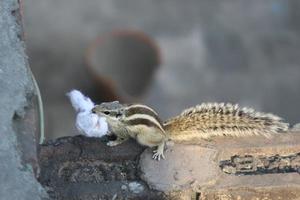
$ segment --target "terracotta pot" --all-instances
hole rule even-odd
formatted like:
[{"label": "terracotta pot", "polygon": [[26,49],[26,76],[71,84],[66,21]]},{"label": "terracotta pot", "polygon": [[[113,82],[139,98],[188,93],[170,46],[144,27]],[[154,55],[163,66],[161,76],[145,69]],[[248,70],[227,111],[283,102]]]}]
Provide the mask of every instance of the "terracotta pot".
[{"label": "terracotta pot", "polygon": [[149,37],[143,33],[138,31],[125,30],[121,31],[115,31],[111,33],[100,36],[93,41],[89,46],[86,55],[86,65],[95,83],[101,97],[108,101],[117,99],[125,101],[135,101],[139,99],[152,81],[153,76],[161,61],[160,56],[159,49],[155,42]]}]

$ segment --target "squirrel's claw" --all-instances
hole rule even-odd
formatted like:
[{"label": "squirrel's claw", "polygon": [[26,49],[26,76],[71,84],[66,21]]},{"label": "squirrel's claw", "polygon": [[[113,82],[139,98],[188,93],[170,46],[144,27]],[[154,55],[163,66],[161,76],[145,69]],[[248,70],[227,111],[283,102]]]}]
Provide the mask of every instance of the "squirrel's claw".
[{"label": "squirrel's claw", "polygon": [[161,157],[163,159],[165,159],[165,157],[163,153],[164,152],[157,151],[159,150],[154,150],[153,153],[154,153],[152,157],[155,161],[156,160],[160,161]]}]

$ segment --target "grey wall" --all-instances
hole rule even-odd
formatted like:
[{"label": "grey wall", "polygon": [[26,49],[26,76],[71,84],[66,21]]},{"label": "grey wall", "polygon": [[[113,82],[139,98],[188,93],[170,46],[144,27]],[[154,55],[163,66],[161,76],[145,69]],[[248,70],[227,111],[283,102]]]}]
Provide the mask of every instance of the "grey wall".
[{"label": "grey wall", "polygon": [[250,106],[262,111],[275,113],[285,118],[291,123],[300,122],[300,59],[299,14],[300,2],[295,0],[268,0],[264,1],[230,0],[221,1],[213,0],[192,0],[184,1],[176,0],[154,1],[144,0],[91,0],[83,1],[79,0],[41,1],[28,0],[24,2],[25,22],[25,28],[27,35],[27,45],[31,66],[40,85],[46,105],[46,125],[49,135],[68,135],[75,134],[73,125],[74,115],[63,93],[73,88],[79,88],[89,94],[93,89],[94,85],[84,67],[84,59],[85,50],[89,43],[99,35],[117,29],[133,29],[143,31],[156,40],[160,48],[163,62],[150,88],[140,100],[154,106],[164,118],[174,115],[186,107],[206,101],[225,101],[235,102],[245,106]]},{"label": "grey wall", "polygon": [[34,200],[47,199],[47,194],[35,178],[34,170],[36,170],[37,163],[36,146],[36,141],[34,137],[34,131],[37,125],[36,118],[27,111],[32,111],[33,107],[33,100],[36,95],[28,66],[27,57],[24,52],[24,44],[21,39],[22,31],[19,19],[19,3],[15,0],[4,0],[0,2],[0,96],[0,161],[0,199],[11,200],[21,199],[28,200]]}]

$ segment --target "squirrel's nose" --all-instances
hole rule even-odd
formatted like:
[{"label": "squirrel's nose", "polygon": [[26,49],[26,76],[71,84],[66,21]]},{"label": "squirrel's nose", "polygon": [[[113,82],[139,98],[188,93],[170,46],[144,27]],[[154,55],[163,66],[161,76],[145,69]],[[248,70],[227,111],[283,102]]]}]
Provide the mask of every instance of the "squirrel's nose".
[{"label": "squirrel's nose", "polygon": [[90,111],[95,114],[96,114],[96,109],[94,108]]}]

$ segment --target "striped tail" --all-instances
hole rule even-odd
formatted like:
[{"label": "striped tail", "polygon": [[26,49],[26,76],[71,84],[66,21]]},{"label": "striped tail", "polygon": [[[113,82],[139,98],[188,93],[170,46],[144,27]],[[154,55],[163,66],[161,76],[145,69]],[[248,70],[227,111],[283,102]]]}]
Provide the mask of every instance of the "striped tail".
[{"label": "striped tail", "polygon": [[288,130],[289,124],[284,122],[281,118],[275,115],[268,113],[257,112],[250,108],[245,107],[241,108],[237,105],[220,103],[203,103],[203,104],[184,110],[180,115],[170,119],[163,125],[166,132],[171,140],[180,142],[183,141],[192,141],[201,138],[205,139],[216,136],[233,136],[237,137],[258,135],[262,135],[268,137],[278,133],[284,132]]}]

